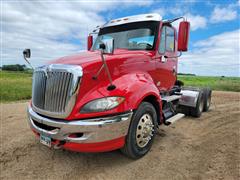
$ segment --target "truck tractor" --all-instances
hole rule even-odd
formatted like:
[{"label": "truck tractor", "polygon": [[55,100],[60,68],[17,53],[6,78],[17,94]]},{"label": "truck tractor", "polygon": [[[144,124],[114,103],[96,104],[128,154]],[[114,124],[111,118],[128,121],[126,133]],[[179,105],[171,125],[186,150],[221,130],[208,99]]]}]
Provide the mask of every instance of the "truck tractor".
[{"label": "truck tractor", "polygon": [[[211,88],[184,87],[184,83],[177,79],[178,65],[178,57],[184,52],[188,50],[190,23],[183,17],[163,21],[159,14],[141,14],[112,20],[93,30],[87,38],[87,50],[74,55],[64,57],[54,60],[40,67],[34,68],[32,87],[32,98],[27,111],[30,128],[42,144],[55,149],[63,149],[81,152],[105,152],[119,149],[127,156],[133,159],[141,158],[150,150],[159,127],[163,125],[168,126],[185,115],[200,117],[202,112],[208,111],[211,103]],[[23,53],[24,59],[30,64],[29,59],[31,55],[30,49],[25,49]],[[172,25],[176,20],[180,21],[178,31]]]}]

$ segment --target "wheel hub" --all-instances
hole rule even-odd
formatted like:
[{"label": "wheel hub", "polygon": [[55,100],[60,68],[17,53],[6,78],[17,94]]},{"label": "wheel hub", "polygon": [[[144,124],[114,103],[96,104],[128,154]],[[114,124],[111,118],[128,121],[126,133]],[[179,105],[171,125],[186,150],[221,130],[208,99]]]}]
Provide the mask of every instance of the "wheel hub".
[{"label": "wheel hub", "polygon": [[153,135],[154,129],[154,127],[151,115],[149,114],[144,114],[140,119],[138,125],[137,124],[136,139],[137,145],[140,147],[145,147],[151,139]]}]

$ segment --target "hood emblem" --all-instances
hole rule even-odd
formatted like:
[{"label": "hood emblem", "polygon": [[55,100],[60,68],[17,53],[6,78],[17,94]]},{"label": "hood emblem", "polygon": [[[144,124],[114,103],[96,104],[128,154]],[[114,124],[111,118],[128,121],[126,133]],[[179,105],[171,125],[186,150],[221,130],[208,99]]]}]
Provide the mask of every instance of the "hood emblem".
[{"label": "hood emblem", "polygon": [[51,66],[46,66],[46,68],[44,68],[44,72],[47,79],[49,78],[51,73],[50,72],[52,71],[50,67]]}]

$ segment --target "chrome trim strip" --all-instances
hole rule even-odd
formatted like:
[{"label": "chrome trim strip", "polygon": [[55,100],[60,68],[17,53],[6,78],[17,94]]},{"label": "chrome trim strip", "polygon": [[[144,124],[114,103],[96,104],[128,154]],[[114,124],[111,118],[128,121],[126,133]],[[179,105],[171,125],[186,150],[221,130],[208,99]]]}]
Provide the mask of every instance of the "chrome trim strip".
[{"label": "chrome trim strip", "polygon": [[[118,138],[127,135],[129,127],[133,112],[132,111],[128,113],[123,114],[110,117],[81,120],[68,121],[64,120],[56,120],[44,117],[43,117],[38,114],[30,107],[28,107],[28,120],[30,127],[40,134],[43,134],[57,140],[60,140],[68,142],[84,143],[88,143],[101,142],[110,140]],[[33,120],[39,123],[53,127],[57,128],[51,131],[45,130],[39,127],[34,124]],[[78,137],[74,138],[68,136],[73,133],[83,133],[83,137]]]}]

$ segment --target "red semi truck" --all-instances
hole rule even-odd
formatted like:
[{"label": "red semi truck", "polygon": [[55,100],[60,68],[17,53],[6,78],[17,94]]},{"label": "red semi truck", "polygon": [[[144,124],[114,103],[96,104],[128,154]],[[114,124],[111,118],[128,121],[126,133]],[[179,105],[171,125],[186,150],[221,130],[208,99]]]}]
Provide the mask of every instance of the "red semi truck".
[{"label": "red semi truck", "polygon": [[[177,79],[177,72],[178,58],[183,51],[187,51],[189,37],[190,23],[182,17],[170,20],[162,20],[159,14],[143,14],[135,16],[126,17],[110,21],[94,30],[88,37],[88,51],[54,60],[43,66],[34,69],[32,91],[32,99],[27,111],[29,124],[32,130],[43,144],[56,149],[62,148],[74,151],[85,152],[103,152],[119,149],[130,158],[136,159],[145,155],[151,148],[157,129],[161,125],[169,125],[185,115],[200,116],[202,112],[209,109],[211,98],[211,89],[205,89],[184,87],[182,82]],[[179,27],[178,34],[172,23],[182,18]],[[26,60],[30,57],[30,49],[26,49],[23,53]],[[98,35],[93,43],[93,34]]]}]

